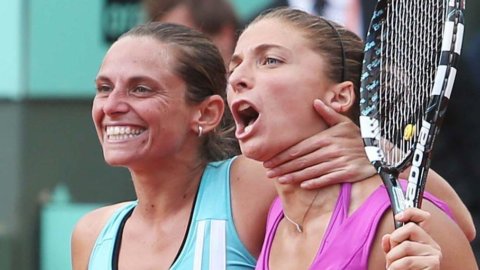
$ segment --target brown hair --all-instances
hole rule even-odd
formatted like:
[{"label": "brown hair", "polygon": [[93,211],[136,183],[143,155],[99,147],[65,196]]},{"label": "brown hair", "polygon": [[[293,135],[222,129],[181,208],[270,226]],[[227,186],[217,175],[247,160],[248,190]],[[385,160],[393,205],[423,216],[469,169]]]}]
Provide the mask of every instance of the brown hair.
[{"label": "brown hair", "polygon": [[[312,15],[302,11],[290,8],[281,7],[268,10],[256,17],[249,25],[252,25],[265,19],[277,19],[304,33],[305,38],[309,43],[311,48],[319,53],[327,63],[327,68],[326,73],[329,79],[336,82],[351,81],[354,85],[357,100],[359,96],[360,79],[363,57],[363,41],[357,35],[338,24],[320,16]],[[352,119],[358,122],[359,109],[358,102],[354,102],[354,107],[350,110]]]},{"label": "brown hair", "polygon": [[143,4],[146,10],[148,19],[152,21],[161,21],[163,16],[175,8],[181,5],[185,5],[191,15],[194,24],[196,29],[207,34],[207,35],[212,36],[218,34],[226,24],[238,29],[239,27],[239,22],[234,9],[228,0],[143,0]]},{"label": "brown hair", "polygon": [[[203,34],[195,30],[180,25],[164,23],[153,22],[137,26],[121,36],[120,38],[128,36],[138,37],[149,36],[165,44],[169,44],[174,52],[176,60],[173,70],[186,84],[186,102],[193,104],[198,104],[210,96],[215,95],[221,96],[225,103],[226,97],[226,71],[224,62],[216,46]],[[234,127],[231,115],[228,109],[226,109],[221,124],[215,130],[204,135],[204,141],[201,151],[202,157],[207,161],[213,161],[225,159],[239,153],[238,143],[234,136]]]}]

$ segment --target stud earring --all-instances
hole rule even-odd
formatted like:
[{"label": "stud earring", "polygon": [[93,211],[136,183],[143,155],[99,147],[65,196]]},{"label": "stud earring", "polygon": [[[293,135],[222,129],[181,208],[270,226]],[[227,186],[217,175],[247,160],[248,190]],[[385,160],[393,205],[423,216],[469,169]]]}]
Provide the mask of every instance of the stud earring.
[{"label": "stud earring", "polygon": [[199,125],[198,128],[198,137],[201,137],[203,134],[203,130],[202,126]]}]

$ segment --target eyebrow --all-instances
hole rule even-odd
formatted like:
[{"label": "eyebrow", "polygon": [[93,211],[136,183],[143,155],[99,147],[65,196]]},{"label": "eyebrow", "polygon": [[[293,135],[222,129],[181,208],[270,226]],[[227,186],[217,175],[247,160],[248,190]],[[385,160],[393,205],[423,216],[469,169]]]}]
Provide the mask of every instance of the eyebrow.
[{"label": "eyebrow", "polygon": [[109,81],[111,80],[107,77],[105,76],[97,76],[96,78],[95,76],[94,83],[97,83],[99,81]]},{"label": "eyebrow", "polygon": [[[276,49],[280,49],[285,50],[285,47],[276,44],[264,43],[266,44],[262,44],[254,48],[253,51],[255,55],[262,53],[268,50],[276,48]],[[229,69],[230,69],[239,65],[238,64],[242,61],[242,59],[239,54],[233,54],[230,61],[229,65]]]},{"label": "eyebrow", "polygon": [[[148,76],[144,76],[141,75],[137,76],[129,77],[127,81],[136,83],[135,82],[147,81],[151,81],[154,79]],[[99,81],[112,81],[107,76],[101,75],[94,79],[95,84],[96,83]]]}]

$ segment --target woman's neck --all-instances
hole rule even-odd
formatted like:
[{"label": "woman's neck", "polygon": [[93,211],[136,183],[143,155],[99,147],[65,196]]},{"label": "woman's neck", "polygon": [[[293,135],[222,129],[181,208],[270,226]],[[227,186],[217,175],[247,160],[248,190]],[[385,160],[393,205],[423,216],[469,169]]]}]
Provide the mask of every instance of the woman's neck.
[{"label": "woman's neck", "polygon": [[301,232],[303,229],[313,217],[319,217],[332,212],[336,204],[339,195],[340,185],[334,185],[325,187],[320,189],[308,190],[302,188],[298,185],[288,185],[276,183],[276,188],[282,203],[285,219],[292,225],[291,228]]},{"label": "woman's neck", "polygon": [[151,168],[144,170],[130,170],[138,202],[137,210],[141,210],[142,215],[164,217],[184,207],[191,207],[194,198],[197,192],[202,175],[205,168],[205,162],[191,162],[187,163],[173,162],[159,162],[155,169]]}]

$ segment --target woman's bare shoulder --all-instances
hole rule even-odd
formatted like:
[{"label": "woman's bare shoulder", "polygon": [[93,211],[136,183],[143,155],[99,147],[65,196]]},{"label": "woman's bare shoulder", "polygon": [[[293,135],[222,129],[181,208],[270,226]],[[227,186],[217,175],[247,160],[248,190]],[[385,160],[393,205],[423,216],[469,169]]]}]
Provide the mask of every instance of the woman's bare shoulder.
[{"label": "woman's bare shoulder", "polygon": [[[442,252],[442,258],[441,262],[442,268],[449,269],[478,269],[472,249],[468,240],[458,225],[444,212],[434,204],[427,200],[423,200],[422,209],[426,211],[430,214],[429,220],[422,222],[421,227],[429,233],[431,237],[435,240],[440,247]],[[381,237],[387,233],[391,233],[394,229],[393,226],[392,213],[389,209],[384,215],[377,230],[376,237],[369,260],[372,264],[375,260],[379,266],[386,264],[383,252],[381,248]],[[372,269],[379,269],[374,267]]]},{"label": "woman's bare shoulder", "polygon": [[237,232],[242,242],[253,256],[257,257],[259,255],[263,241],[265,229],[265,224],[269,207],[276,195],[276,192],[273,183],[274,180],[266,177],[265,169],[261,163],[247,158],[243,156],[238,156],[232,165],[230,173],[233,218]]},{"label": "woman's bare shoulder", "polygon": [[115,211],[128,203],[129,202],[123,202],[98,208],[91,211],[84,215],[76,224],[74,232],[78,230],[82,232],[93,232],[98,230],[98,234],[108,220]]},{"label": "woman's bare shoulder", "polygon": [[81,269],[87,269],[89,258],[95,242],[98,236],[108,220],[116,210],[128,203],[129,202],[122,202],[93,210],[84,215],[76,224],[72,234],[71,242],[72,264],[74,270]]}]

